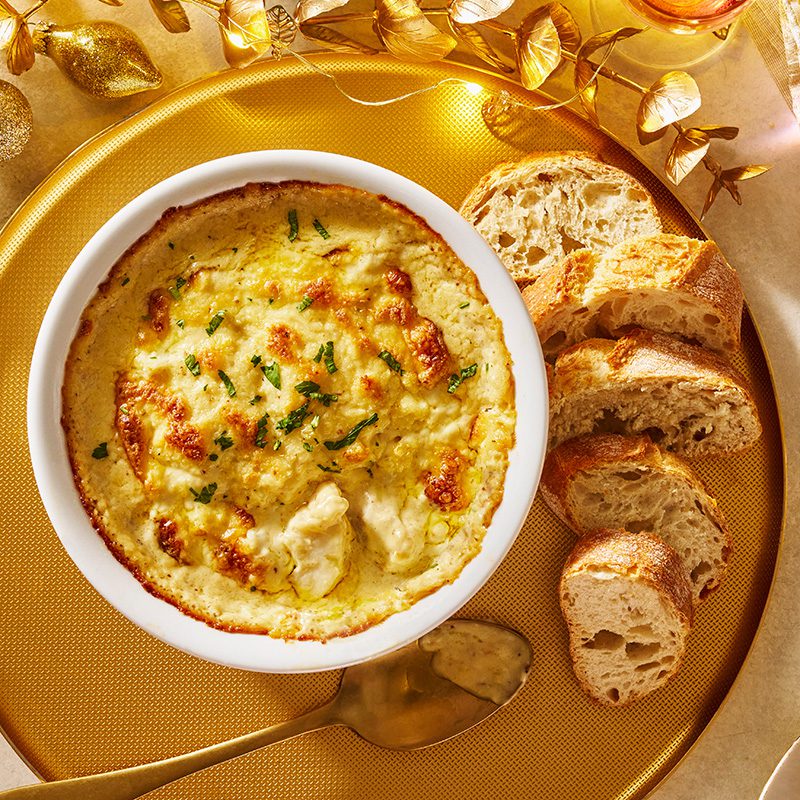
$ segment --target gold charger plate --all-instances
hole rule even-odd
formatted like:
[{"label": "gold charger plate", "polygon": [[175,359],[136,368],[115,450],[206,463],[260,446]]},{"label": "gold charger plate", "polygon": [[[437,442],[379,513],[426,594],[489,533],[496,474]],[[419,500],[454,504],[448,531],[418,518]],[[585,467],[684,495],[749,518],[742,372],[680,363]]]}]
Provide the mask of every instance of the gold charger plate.
[{"label": "gold charger plate", "polygon": [[[2,416],[3,542],[0,552],[0,727],[25,760],[47,780],[112,769],[182,753],[299,714],[327,698],[336,689],[337,673],[273,677],[210,665],[168,647],[136,628],[99,597],[66,556],[42,508],[31,471],[25,432],[26,379],[35,336],[53,290],[80,248],[107,218],[147,187],[191,165],[235,152],[269,148],[302,148],[334,151],[375,162],[419,182],[456,207],[476,178],[498,161],[518,158],[526,150],[587,149],[630,171],[652,191],[669,230],[702,237],[702,231],[664,185],[626,151],[569,111],[528,116],[492,135],[480,116],[486,93],[474,96],[457,84],[382,108],[364,108],[344,100],[325,79],[287,60],[216,75],[176,91],[88,142],[45,180],[0,234],[0,334],[4,351],[0,366],[0,407]],[[759,444],[744,455],[696,463],[730,523],[736,547],[727,581],[701,608],[681,672],[666,687],[628,710],[594,707],[578,689],[568,659],[565,633],[557,606],[556,584],[573,536],[537,500],[512,551],[487,585],[464,609],[464,615],[492,619],[520,629],[531,639],[536,656],[527,686],[512,705],[471,732],[434,748],[413,753],[382,752],[344,729],[331,729],[268,749],[159,790],[159,798],[361,798],[378,793],[387,800],[542,797],[595,800],[642,797],[658,783],[692,745],[724,699],[755,636],[771,582],[779,541],[783,502],[782,439],[769,372],[752,322],[745,318],[743,352],[736,363],[752,380],[765,432]],[[454,64],[407,65],[388,59],[329,56],[315,56],[315,62],[335,73],[348,90],[378,97],[400,94],[452,76],[479,82],[490,92],[522,93],[512,82]]]}]

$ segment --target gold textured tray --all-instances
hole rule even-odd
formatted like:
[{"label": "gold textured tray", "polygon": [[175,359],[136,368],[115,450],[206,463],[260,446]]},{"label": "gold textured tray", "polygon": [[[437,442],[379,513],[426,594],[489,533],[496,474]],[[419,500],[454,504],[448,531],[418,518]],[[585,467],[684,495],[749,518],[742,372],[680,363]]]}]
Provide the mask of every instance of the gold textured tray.
[{"label": "gold textured tray", "polygon": [[[177,754],[296,715],[330,696],[338,675],[273,676],[242,672],[208,664],[172,649],[137,629],[101,599],[67,558],[44,513],[31,473],[25,431],[26,379],[35,336],[50,297],[64,271],[93,232],[127,201],[162,178],[202,161],[240,151],[270,148],[303,148],[335,151],[378,163],[421,183],[456,207],[472,183],[492,165],[531,150],[585,148],[634,173],[654,194],[669,230],[702,236],[700,229],[667,189],[624,149],[568,111],[530,116],[491,135],[480,116],[485,93],[475,96],[456,84],[385,108],[366,108],[346,102],[324,78],[286,60],[213,76],[175,92],[88,142],[45,180],[0,235],[0,338],[4,350],[0,365],[2,541],[0,548],[0,728],[31,766],[47,780],[111,769]],[[676,764],[708,723],[731,686],[756,632],[770,585],[778,547],[783,500],[782,442],[771,382],[759,341],[748,317],[744,327],[744,353],[736,364],[751,377],[765,430],[759,445],[742,456],[696,463],[730,522],[736,546],[728,580],[701,608],[682,671],[666,687],[628,710],[594,707],[579,690],[571,671],[556,596],[557,578],[573,538],[538,499],[509,557],[463,613],[512,625],[531,638],[536,656],[528,684],[513,704],[475,730],[435,748],[413,753],[380,751],[344,729],[332,729],[268,749],[162,789],[158,798],[358,799],[372,795],[392,800],[538,797],[595,800],[643,797]],[[458,65],[408,66],[389,59],[318,56],[316,62],[335,72],[347,90],[378,98],[407,91],[453,76],[481,83],[489,91],[521,92],[504,80]]]}]

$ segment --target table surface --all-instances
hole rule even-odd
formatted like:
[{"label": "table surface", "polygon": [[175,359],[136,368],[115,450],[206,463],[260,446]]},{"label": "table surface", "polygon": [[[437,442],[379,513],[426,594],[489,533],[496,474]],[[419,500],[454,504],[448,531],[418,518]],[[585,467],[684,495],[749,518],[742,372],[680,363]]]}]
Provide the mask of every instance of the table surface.
[{"label": "table surface", "polygon": [[[699,124],[736,124],[741,130],[738,140],[714,143],[714,149],[724,164],[773,163],[770,173],[741,185],[744,206],[740,208],[723,192],[703,223],[739,272],[751,312],[758,323],[772,368],[784,427],[788,482],[784,539],[770,599],[751,653],[730,694],[707,731],[666,781],[652,794],[655,800],[753,800],[784,752],[800,734],[800,625],[800,594],[794,586],[800,568],[800,396],[795,378],[800,366],[800,196],[796,177],[800,172],[800,127],[787,107],[743,25],[717,57],[690,69],[703,94],[703,106],[696,116]],[[188,9],[194,30],[177,38],[160,29],[143,0],[112,9],[92,0],[55,1],[46,7],[40,18],[64,24],[91,19],[112,19],[137,30],[164,74],[164,86],[159,91],[109,103],[87,98],[63,79],[55,65],[40,57],[32,71],[19,78],[9,78],[25,91],[33,106],[35,130],[21,157],[0,166],[0,223],[7,219],[37,184],[68,154],[95,133],[179,85],[224,67],[215,24],[195,8]],[[635,100],[627,91],[605,84],[600,104],[603,123],[660,175],[668,142],[639,147],[634,128]],[[0,790],[34,781],[35,777],[5,741],[0,738]],[[698,168],[676,191],[695,211],[701,208],[709,174]],[[653,81],[659,74],[626,63],[624,72],[644,82]],[[585,31],[592,29],[585,2],[569,2]]]}]

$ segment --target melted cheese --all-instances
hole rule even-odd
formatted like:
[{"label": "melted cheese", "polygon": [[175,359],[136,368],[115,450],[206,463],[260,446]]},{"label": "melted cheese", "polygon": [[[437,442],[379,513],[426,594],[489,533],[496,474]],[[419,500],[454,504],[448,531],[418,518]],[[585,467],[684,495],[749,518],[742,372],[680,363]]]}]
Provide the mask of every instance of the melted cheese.
[{"label": "melted cheese", "polygon": [[[115,554],[153,591],[211,624],[285,637],[327,638],[371,625],[454,579],[476,552],[500,498],[515,421],[510,363],[500,326],[472,274],[424,223],[402,207],[358,190],[298,183],[247,186],[169,213],[120,260],[85,312],[70,354],[64,388],[64,424],[79,491]],[[109,459],[94,460],[90,453],[100,441],[108,442]],[[451,393],[449,376],[474,371]],[[297,216],[298,233],[292,238],[290,217]]]}]

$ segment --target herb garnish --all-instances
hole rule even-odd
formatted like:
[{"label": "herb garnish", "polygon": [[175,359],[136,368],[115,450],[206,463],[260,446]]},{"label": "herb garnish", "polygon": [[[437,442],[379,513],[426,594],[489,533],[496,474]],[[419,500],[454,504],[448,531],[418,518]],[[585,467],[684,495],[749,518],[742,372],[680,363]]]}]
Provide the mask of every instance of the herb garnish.
[{"label": "herb garnish", "polygon": [[459,309],[463,309],[467,308],[470,304],[469,301],[468,301],[461,303],[458,307]]},{"label": "herb garnish", "polygon": [[109,456],[108,449],[108,442],[103,442],[93,449],[92,454],[93,459],[101,460]]},{"label": "herb garnish", "polygon": [[175,244],[171,241],[167,243],[170,249],[174,249],[175,248]]},{"label": "herb garnish", "polygon": [[220,450],[224,451],[234,445],[233,440],[227,434],[227,429],[214,439],[214,443],[219,446]]},{"label": "herb garnish", "polygon": [[176,324],[179,328],[183,329],[185,326],[185,320],[183,319],[178,319],[177,321],[176,319]]},{"label": "herb garnish", "polygon": [[125,276],[121,281],[121,286],[125,286],[126,285],[130,282],[130,278],[127,276]]},{"label": "herb garnish", "polygon": [[186,284],[186,281],[182,276],[177,276],[175,286],[169,288],[169,292],[176,301],[181,299],[180,289]]},{"label": "herb garnish", "polygon": [[310,401],[306,401],[303,405],[293,410],[284,418],[279,421],[276,425],[276,429],[284,430],[287,434],[303,425],[305,419],[309,412],[308,410]]},{"label": "herb garnish", "polygon": [[201,368],[194,354],[189,353],[185,358],[184,362],[188,370],[195,376],[199,376],[200,374]]},{"label": "herb garnish", "polygon": [[328,373],[332,374],[338,371],[338,369],[334,361],[334,345],[332,341],[325,342],[323,353],[323,357]]},{"label": "herb garnish", "polygon": [[257,422],[257,430],[255,440],[254,442],[256,446],[262,449],[266,446],[267,426],[269,416],[266,412]]},{"label": "herb garnish", "polygon": [[341,473],[342,469],[337,466],[336,462],[332,462],[333,466],[329,467],[321,464],[317,464],[318,468],[324,472],[331,473],[337,473],[335,474]]},{"label": "herb garnish", "polygon": [[324,444],[328,450],[338,450],[353,444],[362,430],[366,427],[375,424],[378,420],[378,414],[374,412],[371,416],[358,423],[341,439],[337,441],[325,441]]},{"label": "herb garnish", "polygon": [[389,367],[392,370],[400,374],[401,376],[404,375],[404,371],[399,362],[389,351],[383,350],[378,354],[378,358],[382,359]]},{"label": "herb garnish", "polygon": [[330,235],[319,220],[315,218],[313,221],[313,225],[316,230],[322,239],[326,240],[330,238]]},{"label": "herb garnish", "polygon": [[254,355],[251,359],[251,365],[256,366],[261,363],[262,359],[263,358],[259,355]]},{"label": "herb garnish", "polygon": [[289,241],[292,242],[297,239],[299,230],[297,212],[293,209],[288,212],[288,220],[290,228],[288,236]]},{"label": "herb garnish", "polygon": [[282,445],[282,441],[280,440],[276,440],[273,446],[273,450],[275,451],[279,450]]},{"label": "herb garnish", "polygon": [[280,390],[281,388],[280,366],[276,361],[269,365],[262,365],[261,367],[262,371],[266,378],[276,389]]},{"label": "herb garnish", "polygon": [[312,431],[316,430],[319,424],[320,420],[320,417],[317,413],[311,420],[309,424]]},{"label": "herb garnish", "polygon": [[301,301],[297,306],[297,309],[300,313],[312,305],[315,299],[305,295],[304,295]]},{"label": "herb garnish", "polygon": [[223,383],[226,389],[229,396],[233,398],[236,394],[236,390],[234,385],[231,380],[224,371],[218,369],[218,376]]},{"label": "herb garnish", "polygon": [[217,461],[219,457],[217,453],[213,453],[209,454],[208,459],[213,462]]},{"label": "herb garnish", "polygon": [[264,398],[260,395],[255,395],[249,402],[250,405],[254,405],[261,401]]},{"label": "herb garnish", "polygon": [[305,441],[303,443],[303,447],[307,452],[311,452],[313,451],[313,447],[309,442]]},{"label": "herb garnish", "polygon": [[317,353],[313,359],[316,363],[320,363],[321,360],[323,355],[324,349],[324,345],[320,345],[319,349]]},{"label": "herb garnish", "polygon": [[217,483],[211,483],[203,487],[198,493],[194,488],[190,487],[189,491],[193,496],[195,501],[204,504],[208,504],[213,497],[217,489]]},{"label": "herb garnish", "polygon": [[338,394],[319,393],[320,386],[317,382],[307,380],[300,383],[295,386],[296,391],[307,398],[317,400],[323,403],[327,408],[331,402],[338,402]]},{"label": "herb garnish", "polygon": [[223,321],[226,312],[223,310],[215,313],[211,319],[210,318],[209,324],[206,328],[207,335],[211,336],[219,328]]},{"label": "herb garnish", "polygon": [[465,380],[474,376],[477,372],[477,364],[473,364],[465,368],[461,369],[459,374],[454,373],[449,377],[447,392],[453,394],[463,382]]}]

